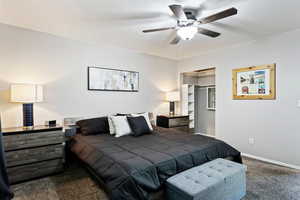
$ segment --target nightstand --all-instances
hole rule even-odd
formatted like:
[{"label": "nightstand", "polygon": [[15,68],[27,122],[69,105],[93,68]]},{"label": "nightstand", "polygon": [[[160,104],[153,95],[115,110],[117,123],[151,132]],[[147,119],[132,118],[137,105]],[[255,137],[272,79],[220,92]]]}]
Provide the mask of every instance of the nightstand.
[{"label": "nightstand", "polygon": [[189,116],[187,115],[176,115],[172,116],[168,115],[161,115],[157,116],[157,126],[167,128],[175,128],[182,131],[189,132]]},{"label": "nightstand", "polygon": [[79,126],[75,125],[66,125],[64,126],[65,138],[65,167],[67,168],[71,166],[72,166],[73,163],[76,163],[77,159],[77,157],[72,153],[71,149],[71,145],[73,140],[72,139],[77,133]]},{"label": "nightstand", "polygon": [[63,171],[64,165],[64,148],[65,142],[63,128],[59,126],[52,127],[46,126],[35,126],[31,129],[15,128],[10,128],[2,129],[5,154],[9,179],[10,184],[14,184],[58,173]]}]

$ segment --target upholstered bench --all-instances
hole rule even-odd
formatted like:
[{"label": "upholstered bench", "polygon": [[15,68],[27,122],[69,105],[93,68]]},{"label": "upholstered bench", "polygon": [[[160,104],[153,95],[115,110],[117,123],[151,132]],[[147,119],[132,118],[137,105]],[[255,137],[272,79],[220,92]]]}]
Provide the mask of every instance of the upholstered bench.
[{"label": "upholstered bench", "polygon": [[169,178],[166,184],[166,192],[168,200],[240,200],[245,196],[246,192],[246,173],[247,167],[243,165],[227,160],[221,159],[217,159],[197,167],[192,168]]}]

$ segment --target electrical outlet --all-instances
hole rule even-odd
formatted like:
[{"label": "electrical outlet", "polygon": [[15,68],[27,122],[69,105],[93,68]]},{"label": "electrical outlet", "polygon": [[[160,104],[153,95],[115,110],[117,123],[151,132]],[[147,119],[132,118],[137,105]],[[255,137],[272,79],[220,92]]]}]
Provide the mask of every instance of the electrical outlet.
[{"label": "electrical outlet", "polygon": [[250,145],[254,145],[255,141],[254,138],[249,138],[249,143]]}]

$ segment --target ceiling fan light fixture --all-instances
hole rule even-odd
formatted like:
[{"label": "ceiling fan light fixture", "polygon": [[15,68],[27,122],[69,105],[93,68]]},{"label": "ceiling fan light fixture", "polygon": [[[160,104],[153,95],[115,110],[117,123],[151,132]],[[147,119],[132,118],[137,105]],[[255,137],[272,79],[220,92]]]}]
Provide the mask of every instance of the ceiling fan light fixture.
[{"label": "ceiling fan light fixture", "polygon": [[177,35],[183,40],[190,40],[195,36],[198,31],[198,28],[195,26],[189,26],[185,27],[182,27],[177,30]]},{"label": "ceiling fan light fixture", "polygon": [[[175,26],[171,27],[158,28],[154,29],[143,30],[144,33],[148,33],[168,30],[172,29],[176,31],[176,35],[169,43],[172,45],[176,45],[182,40],[190,40],[194,38],[196,34],[201,34],[213,38],[219,37],[222,34],[214,31],[212,31],[199,26],[203,24],[208,24],[229,17],[236,15],[239,11],[234,7],[200,19],[196,18],[201,14],[199,9],[190,8],[186,8],[181,5],[174,4],[172,5],[168,5],[177,22]],[[184,0],[179,0],[182,1]]]}]

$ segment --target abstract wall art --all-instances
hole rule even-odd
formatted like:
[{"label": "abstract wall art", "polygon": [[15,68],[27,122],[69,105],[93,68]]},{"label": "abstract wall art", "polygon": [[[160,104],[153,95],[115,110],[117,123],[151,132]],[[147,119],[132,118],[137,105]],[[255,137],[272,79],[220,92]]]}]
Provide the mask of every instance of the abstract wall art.
[{"label": "abstract wall art", "polygon": [[88,90],[105,91],[117,91],[134,92],[138,92],[139,88],[139,74],[138,72],[122,70],[105,68],[99,67],[88,67]]}]

